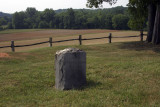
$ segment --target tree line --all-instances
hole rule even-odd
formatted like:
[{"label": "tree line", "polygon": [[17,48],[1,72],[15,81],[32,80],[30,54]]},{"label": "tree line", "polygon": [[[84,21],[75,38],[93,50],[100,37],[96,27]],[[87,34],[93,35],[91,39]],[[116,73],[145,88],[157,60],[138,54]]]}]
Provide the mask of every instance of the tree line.
[{"label": "tree line", "polygon": [[[147,23],[147,27],[148,33],[146,42],[147,41],[148,43],[152,42],[150,43],[156,44],[160,44],[160,0],[129,0],[128,7],[131,18],[130,19],[129,25],[133,28],[139,29],[143,29],[145,27],[146,21]],[[87,0],[87,6],[90,7],[96,7],[96,8],[100,6],[105,2],[107,2],[112,5],[113,4],[114,4],[119,0]]]},{"label": "tree line", "polygon": [[[129,25],[130,16],[128,12],[128,8],[127,7],[117,6],[119,7],[104,9],[98,9],[94,10],[86,9],[72,9],[72,8],[61,10],[54,11],[53,9],[46,9],[43,11],[39,11],[35,9],[37,8],[28,8],[24,11],[19,12],[15,12],[12,16],[12,19],[5,22],[8,22],[8,24],[7,28],[10,29],[35,29],[39,28],[41,29],[45,28],[64,29],[108,29],[127,30],[133,27]],[[7,23],[4,23],[0,25],[3,25]],[[0,23],[1,21],[3,19],[0,19]]]}]

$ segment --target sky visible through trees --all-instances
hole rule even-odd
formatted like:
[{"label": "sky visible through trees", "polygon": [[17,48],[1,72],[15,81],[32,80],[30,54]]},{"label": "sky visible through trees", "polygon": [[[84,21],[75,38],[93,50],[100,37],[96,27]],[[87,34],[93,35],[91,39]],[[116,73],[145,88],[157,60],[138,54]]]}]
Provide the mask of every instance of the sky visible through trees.
[{"label": "sky visible through trees", "polygon": [[[33,7],[37,9],[38,11],[42,11],[47,8],[52,8],[53,10],[62,9],[69,9],[67,8],[80,9],[87,8],[86,6],[87,0],[2,0],[0,4],[0,11],[7,13],[16,13],[14,12],[18,11],[16,12],[25,11],[27,7]],[[110,8],[113,7],[122,6],[126,7],[126,3],[127,5],[129,0],[119,0],[116,4],[112,6],[107,3],[102,4],[105,5],[102,7],[106,8]]]}]

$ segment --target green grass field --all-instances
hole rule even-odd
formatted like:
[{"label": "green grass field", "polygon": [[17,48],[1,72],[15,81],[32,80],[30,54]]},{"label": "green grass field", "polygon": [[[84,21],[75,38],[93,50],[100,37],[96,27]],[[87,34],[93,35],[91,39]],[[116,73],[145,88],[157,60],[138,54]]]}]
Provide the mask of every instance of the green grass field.
[{"label": "green grass field", "polygon": [[69,47],[67,46],[59,46],[51,48],[47,48],[39,49],[32,51],[9,53],[10,57],[8,58],[0,58],[0,106],[27,106],[31,107],[42,106],[47,106],[51,107],[55,106],[60,107],[112,107],[116,106],[125,107],[160,107],[160,47],[138,42],[131,42],[129,43],[118,43],[98,45],[78,46],[68,46],[79,48],[87,52],[87,85],[81,90],[59,91],[55,89],[54,62],[54,56],[56,51]]},{"label": "green grass field", "polygon": [[0,34],[8,34],[17,33],[26,32],[37,31],[44,30],[42,29],[8,29],[6,30],[0,31]]}]

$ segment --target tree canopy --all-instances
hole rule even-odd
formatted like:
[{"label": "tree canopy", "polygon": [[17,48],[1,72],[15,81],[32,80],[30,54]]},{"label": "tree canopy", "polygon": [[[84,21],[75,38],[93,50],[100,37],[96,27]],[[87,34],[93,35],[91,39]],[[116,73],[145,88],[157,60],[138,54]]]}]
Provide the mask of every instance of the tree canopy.
[{"label": "tree canopy", "polygon": [[103,2],[107,2],[111,5],[115,4],[117,1],[118,0],[87,0],[87,7],[93,8],[91,7],[97,7],[95,8],[102,6]]},{"label": "tree canopy", "polygon": [[[148,20],[148,31],[147,42],[151,42],[151,40],[153,44],[159,44],[160,42],[160,11],[160,0],[129,0],[128,7],[129,7],[130,17],[129,25],[131,28],[138,29],[143,29],[146,23],[147,18]],[[111,4],[111,5],[117,2],[117,0],[88,0],[87,5],[89,7],[96,7],[96,8],[102,5],[103,2],[107,2]]]},{"label": "tree canopy", "polygon": [[[43,28],[47,28],[66,29],[122,29],[124,30],[129,28],[127,24],[129,19],[129,16],[126,7],[118,6],[120,7],[117,7],[109,9],[99,9],[95,10],[85,9],[74,9],[70,8],[65,10],[59,10],[55,11],[52,9],[46,9],[43,11],[38,11],[34,8],[27,8],[26,11],[17,12],[13,14],[12,20],[12,24],[11,22],[8,22],[8,28],[20,29],[24,29]],[[120,23],[125,26],[122,27],[119,27],[115,26],[119,23]],[[121,18],[121,20],[116,19],[118,18],[117,14],[121,14],[119,18]]]}]

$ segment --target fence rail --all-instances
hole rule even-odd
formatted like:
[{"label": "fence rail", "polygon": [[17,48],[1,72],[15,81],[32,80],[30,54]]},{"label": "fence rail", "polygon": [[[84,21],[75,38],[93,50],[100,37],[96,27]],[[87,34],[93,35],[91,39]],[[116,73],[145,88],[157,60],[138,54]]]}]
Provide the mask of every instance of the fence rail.
[{"label": "fence rail", "polygon": [[110,38],[108,37],[102,37],[98,38],[91,38],[81,39],[84,40],[92,40],[99,39]]},{"label": "fence rail", "polygon": [[7,48],[12,46],[3,46],[1,47],[0,48]]},{"label": "fence rail", "polygon": [[103,39],[108,38],[108,42],[111,43],[112,42],[112,38],[127,38],[136,37],[140,37],[140,41],[143,41],[143,36],[147,36],[147,34],[143,34],[143,31],[141,31],[139,36],[122,36],[116,37],[112,36],[111,32],[109,35],[110,36],[105,37],[93,38],[84,38],[83,40],[82,35],[81,36],[80,34],[78,39],[71,39],[56,41],[52,41],[52,37],[49,38],[49,41],[40,42],[31,44],[23,45],[15,45],[13,40],[12,42],[11,40],[11,45],[9,46],[1,46],[0,48],[9,48],[10,47],[13,53],[15,51],[15,47],[25,47],[37,45],[48,43],[49,43],[49,46],[52,47],[52,44],[55,43],[65,42],[69,41],[73,41],[78,40],[79,41],[79,45],[82,45],[82,41],[87,40],[88,40]]},{"label": "fence rail", "polygon": [[48,43],[50,41],[44,41],[46,42],[41,42],[32,44],[24,45],[16,45],[13,47],[24,47],[37,45]]},{"label": "fence rail", "polygon": [[140,37],[138,36],[120,36],[118,37],[111,37],[114,38],[124,38],[135,37]]},{"label": "fence rail", "polygon": [[78,40],[80,39],[70,39],[66,40],[54,41],[51,43],[57,43],[70,41]]}]

